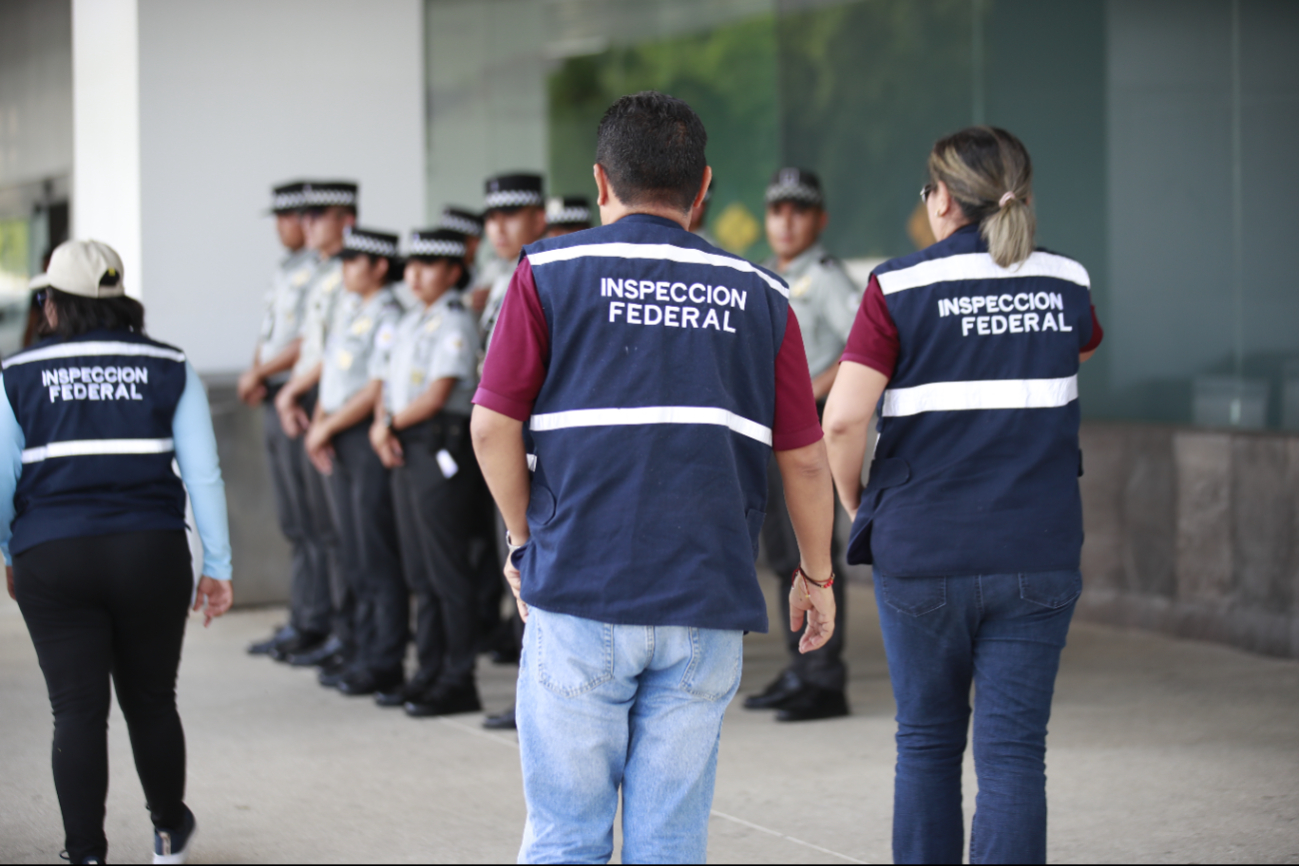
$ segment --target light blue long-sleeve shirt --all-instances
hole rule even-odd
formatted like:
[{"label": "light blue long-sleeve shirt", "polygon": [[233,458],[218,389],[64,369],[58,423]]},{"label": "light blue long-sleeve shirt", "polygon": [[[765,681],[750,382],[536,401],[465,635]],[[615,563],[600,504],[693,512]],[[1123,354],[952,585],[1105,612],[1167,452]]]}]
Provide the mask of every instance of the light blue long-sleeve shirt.
[{"label": "light blue long-sleeve shirt", "polygon": [[[219,580],[228,580],[233,576],[226,501],[208,400],[198,375],[190,363],[185,361],[186,383],[173,417],[174,448],[181,479],[188,492],[203,550],[203,575]],[[0,377],[0,548],[7,564],[12,564],[9,546],[15,514],[14,496],[23,465],[21,456],[26,444],[24,433],[17,420]]]}]

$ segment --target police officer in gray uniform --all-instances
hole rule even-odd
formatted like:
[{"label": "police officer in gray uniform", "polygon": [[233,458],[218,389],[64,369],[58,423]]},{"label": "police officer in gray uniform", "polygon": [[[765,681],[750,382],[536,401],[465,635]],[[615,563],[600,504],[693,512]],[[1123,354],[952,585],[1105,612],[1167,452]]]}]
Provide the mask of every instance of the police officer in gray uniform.
[{"label": "police officer in gray uniform", "polygon": [[[470,400],[477,383],[477,324],[458,291],[466,285],[464,235],[447,229],[413,232],[405,278],[423,305],[402,317],[390,351],[376,354],[371,376],[382,379],[382,403],[371,430],[371,443],[385,466],[390,467],[398,532],[406,575],[419,604],[416,638],[420,669],[404,690],[406,712],[415,717],[479,711],[481,707],[474,676],[479,636],[479,575],[471,556],[475,533],[491,503],[469,437]],[[399,693],[385,691],[375,697],[380,704],[395,704]]]},{"label": "police officer in gray uniform", "polygon": [[390,475],[370,446],[369,432],[381,385],[369,377],[372,353],[390,349],[402,312],[391,286],[401,274],[397,235],[354,227],[347,232],[342,253],[345,294],[336,302],[320,362],[319,397],[306,439],[306,450],[316,468],[328,477],[342,545],[343,565],[355,597],[354,634],[356,657],[334,685],[346,695],[368,695],[400,686],[404,679],[403,663],[408,639],[409,596],[402,570],[392,506]]},{"label": "police officer in gray uniform", "polygon": [[[813,172],[784,167],[775,174],[765,194],[767,237],[775,255],[762,264],[784,277],[790,288],[790,303],[802,332],[819,411],[823,408],[860,302],[860,292],[837,259],[829,256],[818,240],[828,221],[820,180]],[[801,721],[846,715],[849,711],[845,695],[846,673],[843,656],[845,606],[842,580],[833,585],[837,608],[835,630],[829,642],[819,650],[800,655],[796,633],[786,634],[791,664],[763,692],[744,700],[749,709],[777,709],[779,721]],[[785,503],[780,473],[769,471],[768,509],[762,535],[769,563],[780,582],[783,614],[788,618],[787,580],[799,563],[798,547]],[[844,573],[837,542],[833,551],[836,573]]]},{"label": "police officer in gray uniform", "polygon": [[507,290],[523,247],[542,238],[546,230],[546,215],[542,176],[530,173],[508,173],[489,177],[485,183],[484,217],[487,233],[496,254],[496,266],[480,321],[484,350],[489,342]]},{"label": "police officer in gray uniform", "polygon": [[303,181],[273,187],[271,212],[275,215],[277,234],[287,253],[275,269],[267,295],[260,336],[251,367],[240,376],[237,388],[239,399],[250,406],[265,405],[264,434],[281,531],[290,543],[290,622],[269,639],[250,646],[249,652],[283,658],[290,651],[309,651],[324,641],[330,630],[331,603],[323,548],[315,535],[306,501],[306,477],[312,471],[300,444],[285,435],[273,406],[273,399],[287,381],[297,358],[306,306],[307,288],[317,264],[316,254],[307,244],[300,216],[305,203]]},{"label": "police officer in gray uniform", "polygon": [[[346,230],[355,223],[358,203],[358,186],[350,181],[310,181],[304,184],[302,220],[308,244],[316,254],[315,270],[305,286],[306,310],[301,332],[300,347],[292,376],[275,397],[275,407],[285,435],[301,444],[317,401],[320,359],[331,314],[340,297],[344,295],[341,256]],[[330,639],[313,650],[287,653],[289,662],[296,666],[323,665],[328,674],[337,675],[352,653],[353,596],[342,567],[341,543],[325,480],[313,465],[305,473],[305,511],[324,554],[319,578],[324,581],[331,604]]]},{"label": "police officer in gray uniform", "polygon": [[545,237],[551,238],[592,228],[592,213],[589,199],[585,196],[556,196],[547,199],[546,212],[547,223]]},{"label": "police officer in gray uniform", "polygon": [[464,261],[467,268],[465,280],[466,287],[475,285],[476,261],[484,228],[484,222],[481,215],[464,207],[454,206],[447,206],[442,209],[438,227],[460,233],[464,237],[465,251]]}]

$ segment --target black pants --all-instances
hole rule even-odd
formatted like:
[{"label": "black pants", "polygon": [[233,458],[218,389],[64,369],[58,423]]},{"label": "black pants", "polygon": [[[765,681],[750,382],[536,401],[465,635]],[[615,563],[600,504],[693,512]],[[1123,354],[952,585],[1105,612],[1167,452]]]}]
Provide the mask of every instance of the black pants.
[{"label": "black pants", "polygon": [[331,517],[326,507],[323,515],[313,506],[308,485],[316,473],[306,456],[302,441],[289,438],[284,431],[272,401],[281,386],[272,385],[268,389],[264,414],[264,437],[281,531],[291,546],[290,577],[291,624],[302,633],[326,634],[331,630],[334,608],[331,587],[332,561],[337,553],[337,543]]},{"label": "black pants", "polygon": [[[798,646],[801,634],[789,630],[789,592],[792,573],[800,564],[799,549],[785,501],[783,483],[774,455],[769,468],[769,486],[767,512],[762,531],[762,536],[770,567],[775,571],[782,614],[782,620],[775,625],[784,635],[790,657],[789,669],[805,684],[833,690],[843,690],[846,683],[846,667],[843,660],[843,654],[846,626],[846,597],[843,578],[837,579],[832,589],[836,603],[835,632],[825,646],[808,654],[799,653]],[[836,573],[842,575],[845,569],[841,564],[841,553],[836,536],[832,541],[832,560]]]},{"label": "black pants", "polygon": [[[457,686],[472,684],[481,626],[481,564],[473,554],[487,500],[486,487],[470,443],[468,418],[440,416],[400,433],[405,465],[393,471],[393,485],[403,561],[419,604],[416,638],[422,672],[426,677],[436,673],[436,682]],[[436,456],[442,450],[455,462],[455,471],[448,477]]]},{"label": "black pants", "polygon": [[353,625],[356,650],[355,666],[380,674],[402,668],[409,638],[409,594],[402,568],[392,496],[390,475],[369,443],[370,418],[336,435],[332,442],[335,453],[333,473],[329,476],[342,544],[343,568],[350,582],[355,604]]},{"label": "black pants", "polygon": [[[323,553],[322,560],[327,574],[328,588],[331,610],[330,631],[350,649],[354,646],[355,601],[350,577],[344,567],[344,558],[336,508],[332,500],[332,493],[327,477],[318,472],[307,457],[303,440],[295,441],[298,454],[304,462],[305,500],[305,511],[310,522],[312,534],[318,540]],[[309,417],[313,413],[319,390],[313,387],[299,402]]]},{"label": "black pants", "polygon": [[177,830],[185,823],[186,755],[184,734],[176,706],[176,680],[193,583],[190,553],[184,530],[139,532],[76,538],[45,543],[19,554],[14,562],[16,595],[44,673],[54,717],[53,772],[65,828],[65,845],[72,863],[89,857],[106,858],[107,842],[103,828],[108,781],[107,725],[111,699],[110,676],[127,723],[137,769],[155,827]]}]

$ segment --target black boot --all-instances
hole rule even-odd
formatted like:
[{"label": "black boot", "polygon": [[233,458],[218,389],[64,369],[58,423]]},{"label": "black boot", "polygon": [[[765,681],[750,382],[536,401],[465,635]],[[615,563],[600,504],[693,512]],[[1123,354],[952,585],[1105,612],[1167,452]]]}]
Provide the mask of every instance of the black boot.
[{"label": "black boot", "polygon": [[497,714],[488,716],[483,723],[483,727],[490,730],[517,730],[515,707],[511,707],[507,710]]},{"label": "black boot", "polygon": [[393,690],[400,687],[404,680],[404,671],[399,668],[388,671],[372,671],[368,669],[355,670],[344,675],[336,687],[342,693],[349,696],[368,696],[377,692]]},{"label": "black boot", "polygon": [[338,638],[331,636],[326,640],[313,649],[294,652],[288,655],[287,660],[292,667],[311,667],[320,666],[333,656],[343,653],[345,649],[344,644]]},{"label": "black boot", "polygon": [[481,711],[481,705],[475,684],[471,682],[463,685],[454,685],[438,684],[404,705],[405,712],[412,717],[421,717],[447,715]]},{"label": "black boot", "polygon": [[794,722],[824,719],[846,716],[850,713],[844,691],[828,689],[808,685],[798,695],[784,704],[777,714],[776,719],[781,722]]},{"label": "black boot", "polygon": [[298,633],[292,625],[284,625],[277,628],[270,638],[250,645],[247,649],[247,653],[251,655],[269,655],[278,644],[287,641],[296,637]]},{"label": "black boot", "polygon": [[269,653],[272,659],[282,662],[288,662],[291,656],[313,652],[327,642],[328,635],[311,632],[299,632],[294,638],[276,644]]},{"label": "black boot", "polygon": [[790,669],[786,669],[760,693],[746,697],[742,705],[747,709],[780,709],[801,693],[803,686],[797,675]]},{"label": "black boot", "polygon": [[399,707],[421,696],[430,690],[436,682],[437,673],[421,670],[410,680],[396,688],[381,690],[375,693],[374,697],[377,705],[384,707]]}]

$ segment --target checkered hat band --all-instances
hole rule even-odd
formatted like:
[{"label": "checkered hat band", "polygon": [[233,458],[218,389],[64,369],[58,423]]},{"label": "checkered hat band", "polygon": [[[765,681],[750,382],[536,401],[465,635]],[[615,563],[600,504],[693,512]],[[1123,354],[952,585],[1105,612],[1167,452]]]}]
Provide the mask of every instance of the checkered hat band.
[{"label": "checkered hat band", "polygon": [[457,215],[452,214],[448,214],[443,216],[440,222],[440,227],[476,237],[481,236],[482,230],[482,225],[473,221]]},{"label": "checkered hat band", "polygon": [[397,245],[393,242],[363,234],[347,233],[344,244],[344,249],[360,252],[382,257],[396,257],[398,253]]},{"label": "checkered hat band", "polygon": [[589,223],[591,219],[590,208],[574,207],[565,207],[555,211],[548,216],[548,222],[557,225],[577,223]]},{"label": "checkered hat band", "polygon": [[415,256],[463,258],[466,252],[464,244],[453,241],[437,239],[431,240],[413,239],[410,245],[410,255]]},{"label": "checkered hat band", "polygon": [[304,192],[299,191],[297,192],[274,194],[272,202],[272,209],[278,211],[293,210],[298,209],[304,206],[306,201]]},{"label": "checkered hat band", "polygon": [[821,193],[812,187],[801,184],[775,184],[767,188],[765,196],[766,203],[770,204],[781,201],[793,200],[813,205],[820,205],[824,202]]},{"label": "checkered hat band", "polygon": [[305,205],[311,207],[349,206],[356,207],[356,195],[353,191],[322,189],[309,189],[304,193]]},{"label": "checkered hat band", "polygon": [[522,207],[529,206],[543,206],[543,199],[540,192],[533,190],[492,191],[485,196],[485,209]]}]

